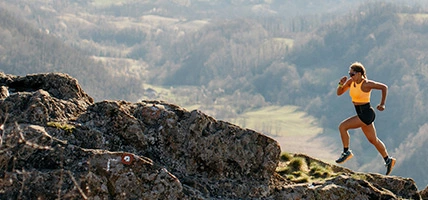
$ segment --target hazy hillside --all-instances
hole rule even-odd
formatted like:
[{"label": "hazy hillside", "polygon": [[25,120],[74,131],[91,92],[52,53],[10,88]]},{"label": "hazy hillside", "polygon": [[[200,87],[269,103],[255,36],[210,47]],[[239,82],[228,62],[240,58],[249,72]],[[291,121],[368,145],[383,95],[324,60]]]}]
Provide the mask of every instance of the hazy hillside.
[{"label": "hazy hillside", "polygon": [[[140,86],[135,88],[129,85],[135,81],[131,78],[126,79],[119,74],[112,74],[107,67],[91,57],[93,56],[86,52],[72,47],[63,43],[63,41],[51,35],[49,30],[42,27],[38,27],[22,19],[14,13],[0,6],[0,68],[3,72],[20,75],[24,75],[33,73],[54,72],[64,72],[79,78],[83,86],[96,98],[114,98],[120,95],[125,98],[132,96],[123,91],[132,90],[136,92],[141,91]],[[104,90],[109,87],[111,90]]]},{"label": "hazy hillside", "polygon": [[[405,177],[413,177],[421,188],[428,184],[428,175],[425,171],[427,150],[424,146],[426,139],[427,106],[423,103],[428,96],[426,88],[428,77],[426,72],[428,31],[426,1],[389,1],[397,4],[381,3],[363,4],[360,8],[362,1],[292,1],[194,1],[30,1],[26,0],[12,1],[7,0],[2,3],[0,34],[0,50],[3,56],[0,60],[0,69],[8,73],[21,75],[34,72],[59,71],[75,76],[92,96],[103,99],[124,99],[132,101],[151,96],[153,88],[144,87],[145,84],[161,85],[170,88],[182,103],[188,105],[198,105],[220,119],[233,118],[250,110],[271,105],[296,105],[320,120],[327,136],[340,149],[339,137],[336,128],[341,120],[354,113],[348,96],[336,97],[334,90],[340,77],[347,74],[349,64],[354,61],[360,61],[367,66],[369,78],[388,84],[390,90],[386,111],[377,114],[376,126],[380,137],[386,144],[390,152],[399,159],[395,174]],[[358,131],[352,135],[352,146],[358,158],[346,165],[354,170],[383,172],[380,156]],[[371,103],[376,104],[380,95],[374,92]],[[162,97],[161,92],[154,90],[154,97]],[[20,21],[24,17],[28,22]]]}]

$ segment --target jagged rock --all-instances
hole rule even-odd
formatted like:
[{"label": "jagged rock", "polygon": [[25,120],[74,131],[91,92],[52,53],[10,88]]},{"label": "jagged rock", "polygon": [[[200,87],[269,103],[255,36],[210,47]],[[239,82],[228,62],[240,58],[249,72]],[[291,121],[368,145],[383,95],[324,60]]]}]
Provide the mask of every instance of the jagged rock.
[{"label": "jagged rock", "polygon": [[3,162],[1,163],[5,170],[1,175],[0,183],[3,191],[0,195],[0,199],[108,199],[112,198],[119,199],[134,199],[138,198],[147,199],[177,199],[182,197],[182,186],[178,179],[163,167],[155,165],[150,159],[131,154],[133,162],[129,164],[123,164],[122,159],[123,152],[112,152],[96,149],[86,149],[73,145],[50,136],[45,128],[40,126],[24,124],[17,125],[15,124],[7,129],[2,149],[4,152],[0,157]]},{"label": "jagged rock", "polygon": [[[289,198],[294,199],[374,199],[409,198],[420,199],[415,183],[410,179],[372,174],[365,174],[363,179],[359,179],[352,171],[332,165],[332,169],[341,175],[311,184],[296,184],[287,180],[275,172],[279,162],[280,147],[276,141],[264,135],[251,130],[241,128],[227,122],[217,120],[197,110],[188,111],[178,106],[160,101],[145,101],[134,103],[123,101],[107,101],[95,102],[81,89],[76,80],[66,74],[39,74],[20,77],[0,73],[0,84],[2,91],[0,101],[0,112],[2,125],[0,145],[0,199],[285,199]],[[317,160],[307,156],[306,160]]]},{"label": "jagged rock", "polygon": [[273,187],[277,187],[272,194],[272,199],[404,199],[421,199],[417,189],[416,184],[412,179],[369,173],[357,173],[345,168],[335,165],[330,164],[303,154],[295,154],[293,157],[304,158],[306,163],[310,165],[314,163],[318,166],[330,169],[333,174],[338,174],[338,176],[332,176],[321,181],[317,180],[302,184],[292,184],[284,185],[277,184]]},{"label": "jagged rock", "polygon": [[9,92],[7,87],[5,86],[1,86],[0,89],[0,99],[3,99],[9,96]]},{"label": "jagged rock", "polygon": [[428,200],[428,185],[425,189],[420,192],[421,198],[425,200]]},{"label": "jagged rock", "polygon": [[259,196],[270,192],[267,184],[277,165],[280,150],[277,142],[265,136],[250,130],[245,130],[226,122],[218,121],[198,111],[188,112],[179,107],[161,102],[150,102],[132,103],[112,101],[103,101],[87,108],[87,112],[81,115],[76,121],[83,129],[93,129],[102,134],[103,139],[87,145],[94,147],[114,151],[126,151],[151,158],[154,162],[165,166],[185,184],[189,184],[202,189],[206,195],[227,196],[234,193],[238,196]]},{"label": "jagged rock", "polygon": [[[376,176],[380,179],[375,179],[367,180],[355,178],[356,174],[344,174],[321,183],[309,183],[284,186],[278,189],[272,197],[275,199],[329,199],[333,200],[335,199],[339,200],[344,199],[397,199],[401,198],[410,199],[421,199],[415,188],[407,188],[408,186],[412,187],[416,186],[413,180],[404,180],[399,178],[387,177],[379,177],[382,175],[371,174],[372,176]],[[377,180],[380,180],[386,184],[380,184]],[[365,174],[364,178],[371,175]],[[401,190],[396,188],[403,188]]]},{"label": "jagged rock", "polygon": [[4,84],[1,88],[7,88],[9,95],[1,101],[1,110],[4,113],[2,117],[9,117],[9,121],[21,123],[30,123],[42,125],[49,121],[67,121],[76,117],[86,110],[87,107],[93,103],[93,99],[82,90],[76,79],[64,74],[55,74],[55,73],[31,75],[23,77],[19,77],[0,73],[0,84]]},{"label": "jagged rock", "polygon": [[7,75],[0,72],[0,84],[9,88],[10,92],[16,93],[17,92],[33,92],[41,89],[46,91],[52,96],[58,99],[62,99],[66,100],[75,99],[88,101],[92,103],[93,99],[83,91],[79,84],[77,80],[73,78],[66,74],[60,73],[33,74],[22,77],[20,76]]}]

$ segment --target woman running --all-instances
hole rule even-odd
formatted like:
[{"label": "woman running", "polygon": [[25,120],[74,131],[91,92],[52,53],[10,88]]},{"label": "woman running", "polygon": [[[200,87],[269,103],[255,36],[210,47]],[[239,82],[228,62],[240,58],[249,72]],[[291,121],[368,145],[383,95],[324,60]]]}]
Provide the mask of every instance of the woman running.
[{"label": "woman running", "polygon": [[376,130],[374,125],[375,115],[374,109],[370,106],[370,96],[372,89],[381,90],[382,94],[380,104],[376,106],[379,111],[383,111],[385,109],[385,105],[388,89],[387,85],[382,83],[367,79],[365,67],[361,63],[357,62],[350,65],[349,75],[349,79],[345,76],[341,78],[337,88],[337,95],[339,96],[346,92],[348,89],[357,114],[342,121],[339,126],[339,129],[344,149],[339,159],[336,160],[337,163],[343,163],[353,157],[352,151],[349,148],[350,142],[350,138],[348,130],[351,129],[361,128],[369,142],[374,145],[384,159],[387,168],[386,175],[390,174],[395,164],[396,159],[389,156],[383,142],[377,137]]}]

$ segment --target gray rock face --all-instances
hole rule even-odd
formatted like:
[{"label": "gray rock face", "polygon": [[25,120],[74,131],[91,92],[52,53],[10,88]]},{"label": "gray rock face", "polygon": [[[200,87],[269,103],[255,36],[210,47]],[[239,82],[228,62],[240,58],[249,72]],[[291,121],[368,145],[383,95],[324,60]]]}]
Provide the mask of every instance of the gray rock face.
[{"label": "gray rock face", "polygon": [[428,185],[425,189],[420,192],[421,198],[425,200],[426,199],[428,199]]},{"label": "gray rock face", "polygon": [[326,199],[383,199],[406,198],[421,199],[413,180],[396,177],[386,177],[379,175],[367,175],[365,180],[355,179],[351,170],[343,169],[343,175],[318,183],[306,184],[296,184],[286,180],[275,172],[279,162],[280,147],[276,141],[262,134],[223,121],[219,121],[197,110],[188,111],[178,106],[159,101],[145,101],[134,103],[122,101],[111,101],[93,102],[92,98],[83,91],[77,81],[68,75],[52,73],[31,75],[20,77],[0,73],[0,122],[2,126],[0,145],[0,199]]}]

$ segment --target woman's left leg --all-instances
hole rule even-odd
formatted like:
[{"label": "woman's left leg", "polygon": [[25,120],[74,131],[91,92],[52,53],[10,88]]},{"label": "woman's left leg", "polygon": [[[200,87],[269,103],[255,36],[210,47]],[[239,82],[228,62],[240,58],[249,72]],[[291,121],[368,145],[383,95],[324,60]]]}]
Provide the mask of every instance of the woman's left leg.
[{"label": "woman's left leg", "polygon": [[377,136],[375,128],[374,123],[372,123],[369,125],[361,127],[366,137],[369,141],[369,142],[373,144],[384,159],[385,160],[385,164],[387,168],[386,175],[389,175],[394,167],[395,163],[396,163],[396,159],[389,156],[387,152],[386,148],[384,144]]},{"label": "woman's left leg", "polygon": [[369,142],[374,145],[383,158],[387,157],[388,155],[386,148],[384,144],[377,136],[375,127],[374,122],[369,125],[363,126],[361,128]]}]

